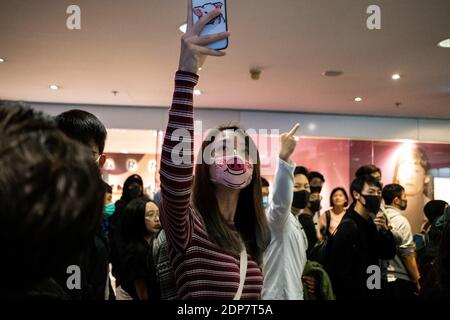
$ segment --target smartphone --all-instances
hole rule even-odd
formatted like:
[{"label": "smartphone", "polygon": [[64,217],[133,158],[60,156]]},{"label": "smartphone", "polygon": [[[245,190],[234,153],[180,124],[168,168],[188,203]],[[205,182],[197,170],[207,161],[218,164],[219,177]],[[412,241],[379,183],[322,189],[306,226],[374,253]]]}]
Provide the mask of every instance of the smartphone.
[{"label": "smartphone", "polygon": [[[200,35],[207,35],[219,33],[228,31],[228,26],[226,4],[226,0],[192,0],[193,25],[204,15],[216,9],[216,8],[220,8],[222,12],[218,17],[208,23],[203,30]],[[228,46],[228,38],[223,39],[207,46],[210,48],[216,50],[225,50]]]}]

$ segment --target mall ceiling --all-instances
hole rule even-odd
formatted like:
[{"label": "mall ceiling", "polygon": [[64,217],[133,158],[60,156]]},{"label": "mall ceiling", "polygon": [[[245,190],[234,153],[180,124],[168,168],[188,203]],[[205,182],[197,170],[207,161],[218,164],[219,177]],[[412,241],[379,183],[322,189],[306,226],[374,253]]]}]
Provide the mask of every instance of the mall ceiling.
[{"label": "mall ceiling", "polygon": [[[439,41],[450,37],[450,0],[444,0],[276,0],[228,0],[229,25],[232,35],[226,58],[209,58],[201,73],[199,88],[204,93],[196,99],[196,106],[210,108],[331,113],[442,118],[450,119],[450,50],[437,47]],[[173,75],[177,68],[180,32],[177,28],[185,22],[185,0],[57,0],[9,0],[0,2],[0,57],[6,60],[0,64],[0,98],[40,102],[138,106],[169,106],[172,95]],[[66,8],[75,3],[81,8],[81,30],[67,30],[66,25]],[[368,6],[376,4],[381,8],[381,30],[369,30],[366,26]],[[253,67],[262,67],[260,80],[252,80],[248,70]],[[344,74],[338,77],[326,77],[321,74],[327,70],[341,70]],[[60,86],[60,91],[49,90],[51,83]],[[396,81],[390,78],[396,72],[402,78]],[[358,96],[362,98],[361,103],[353,100]]]}]

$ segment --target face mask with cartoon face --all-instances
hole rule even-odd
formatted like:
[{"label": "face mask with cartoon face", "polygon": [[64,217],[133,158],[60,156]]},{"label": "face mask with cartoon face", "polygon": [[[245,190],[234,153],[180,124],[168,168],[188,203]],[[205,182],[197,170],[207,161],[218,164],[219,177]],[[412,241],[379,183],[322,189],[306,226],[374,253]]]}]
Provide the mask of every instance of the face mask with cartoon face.
[{"label": "face mask with cartoon face", "polygon": [[239,156],[234,155],[232,156],[227,156],[215,158],[213,163],[210,167],[210,179],[213,183],[222,185],[232,189],[239,190],[243,189],[249,185],[252,180],[253,170],[253,165],[248,161]]}]

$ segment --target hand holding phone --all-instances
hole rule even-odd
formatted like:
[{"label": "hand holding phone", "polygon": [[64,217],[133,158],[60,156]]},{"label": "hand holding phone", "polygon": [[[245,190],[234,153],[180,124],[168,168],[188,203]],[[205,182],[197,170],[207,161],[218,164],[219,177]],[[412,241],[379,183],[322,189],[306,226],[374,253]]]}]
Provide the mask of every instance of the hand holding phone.
[{"label": "hand holding phone", "polygon": [[[217,9],[221,9],[221,14],[206,24],[200,35],[210,35],[228,31],[227,15],[226,4],[226,0],[192,0],[192,20],[194,24],[201,18],[211,12]],[[208,45],[209,48],[216,50],[222,50],[228,48],[228,38],[226,38]]]},{"label": "hand holding phone", "polygon": [[209,35],[202,35],[201,33],[205,28],[206,25],[220,16],[222,12],[217,9],[211,11],[204,15],[194,23],[192,0],[188,0],[187,29],[186,33],[181,38],[181,46],[179,66],[179,70],[193,73],[197,73],[199,67],[201,67],[205,60],[206,56],[214,56],[218,57],[223,56],[226,54],[225,52],[210,48],[209,45],[219,42],[229,37],[230,33],[228,32],[222,32]]}]

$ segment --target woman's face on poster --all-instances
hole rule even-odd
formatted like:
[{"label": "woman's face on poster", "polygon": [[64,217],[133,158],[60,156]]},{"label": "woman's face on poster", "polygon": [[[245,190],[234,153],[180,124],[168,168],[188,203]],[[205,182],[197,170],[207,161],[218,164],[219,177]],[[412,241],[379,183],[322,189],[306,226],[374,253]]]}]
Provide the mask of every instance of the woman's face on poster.
[{"label": "woman's face on poster", "polygon": [[420,159],[417,159],[413,154],[409,153],[404,153],[399,156],[398,161],[398,170],[396,179],[398,184],[402,185],[405,189],[405,194],[408,196],[412,196],[423,193],[425,185],[427,184],[429,179],[424,169],[420,163]]}]

